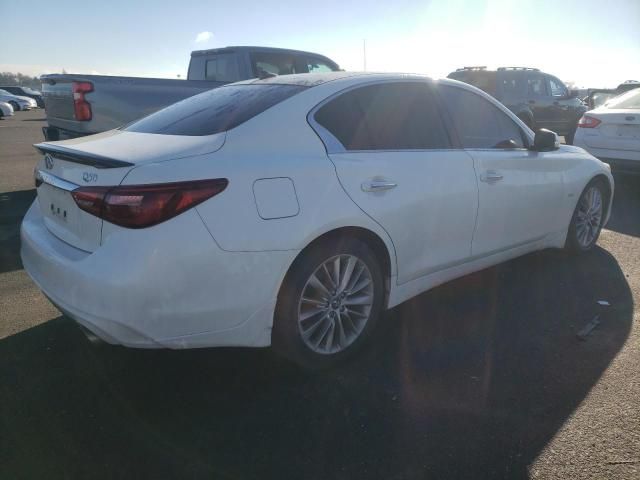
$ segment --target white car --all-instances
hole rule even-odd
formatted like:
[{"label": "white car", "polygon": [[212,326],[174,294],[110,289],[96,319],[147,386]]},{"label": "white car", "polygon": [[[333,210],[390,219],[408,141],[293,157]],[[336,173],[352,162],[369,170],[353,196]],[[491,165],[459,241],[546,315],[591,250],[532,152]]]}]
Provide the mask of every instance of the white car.
[{"label": "white car", "polygon": [[29,110],[37,107],[36,101],[28,97],[14,95],[6,91],[7,90],[0,89],[0,102],[4,102],[8,103],[12,106],[15,111],[25,110]]},{"label": "white car", "polygon": [[14,114],[14,110],[11,104],[4,102],[0,102],[0,118],[2,118],[15,115]]},{"label": "white car", "polygon": [[230,84],[181,101],[125,127],[92,136],[35,145],[45,155],[36,168],[37,198],[22,221],[22,263],[35,282],[60,310],[106,342],[133,347],[275,346],[277,350],[306,367],[318,368],[334,364],[359,349],[370,336],[383,311],[441,283],[536,250],[565,247],[578,252],[591,249],[609,215],[614,182],[607,166],[578,147],[560,146],[556,134],[542,130],[535,135],[509,110],[477,88],[452,80],[432,81],[419,75],[334,73],[285,76]]},{"label": "white car", "polygon": [[593,155],[610,164],[614,170],[623,173],[640,174],[640,88],[636,88],[608,101],[605,105],[585,113],[579,121],[574,141],[574,145],[582,147]]}]

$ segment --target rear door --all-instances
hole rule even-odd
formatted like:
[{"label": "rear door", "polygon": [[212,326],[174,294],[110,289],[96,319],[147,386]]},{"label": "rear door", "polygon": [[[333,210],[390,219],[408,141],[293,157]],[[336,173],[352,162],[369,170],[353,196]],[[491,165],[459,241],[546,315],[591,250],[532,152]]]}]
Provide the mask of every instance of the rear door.
[{"label": "rear door", "polygon": [[324,140],[342,185],[355,203],[388,232],[395,246],[399,284],[464,261],[469,257],[477,207],[477,188],[472,158],[463,151],[452,149],[450,138],[434,95],[425,81],[376,83],[352,89],[330,100],[314,112],[312,123]]},{"label": "rear door", "polygon": [[461,144],[474,159],[479,189],[479,202],[477,224],[472,244],[472,256],[486,256],[541,239],[548,234],[562,229],[558,206],[563,202],[562,163],[553,152],[542,153],[529,151],[526,147],[528,140],[518,125],[505,113],[487,99],[473,92],[452,86],[442,85],[438,88],[450,113]]}]

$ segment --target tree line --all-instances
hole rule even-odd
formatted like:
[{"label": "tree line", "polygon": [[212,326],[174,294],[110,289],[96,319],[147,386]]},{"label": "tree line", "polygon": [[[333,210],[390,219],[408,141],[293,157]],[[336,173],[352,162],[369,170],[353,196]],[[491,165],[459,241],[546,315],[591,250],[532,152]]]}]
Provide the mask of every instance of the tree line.
[{"label": "tree line", "polygon": [[17,85],[24,86],[32,88],[39,90],[41,89],[41,82],[38,77],[34,77],[18,73],[4,72],[0,72],[0,85]]}]

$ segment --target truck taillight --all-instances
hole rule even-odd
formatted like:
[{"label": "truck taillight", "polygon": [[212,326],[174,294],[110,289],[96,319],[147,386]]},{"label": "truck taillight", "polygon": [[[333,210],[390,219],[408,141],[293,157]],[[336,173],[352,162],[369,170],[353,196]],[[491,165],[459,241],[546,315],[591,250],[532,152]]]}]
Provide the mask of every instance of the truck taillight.
[{"label": "truck taillight", "polygon": [[91,106],[85,98],[85,94],[93,91],[93,84],[90,82],[74,82],[72,84],[72,88],[74,104],[74,109],[75,119],[79,121],[88,121],[92,119],[92,115]]},{"label": "truck taillight", "polygon": [[228,179],[217,179],[158,184],[105,187],[101,186],[93,187],[81,187],[71,192],[73,198],[80,209],[114,224],[129,228],[145,228],[165,221],[222,192],[228,184]]}]

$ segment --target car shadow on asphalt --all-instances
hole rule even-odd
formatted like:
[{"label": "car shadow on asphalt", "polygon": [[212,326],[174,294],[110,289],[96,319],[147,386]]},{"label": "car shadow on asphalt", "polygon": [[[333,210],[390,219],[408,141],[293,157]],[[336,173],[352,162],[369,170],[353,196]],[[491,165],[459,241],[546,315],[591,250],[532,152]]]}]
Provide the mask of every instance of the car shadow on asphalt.
[{"label": "car shadow on asphalt", "polygon": [[615,183],[614,203],[610,220],[606,227],[608,229],[631,236],[640,237],[640,175],[633,176],[629,175],[621,175],[617,174],[614,179]]},{"label": "car shadow on asphalt", "polygon": [[0,273],[22,269],[22,265],[20,257],[20,225],[23,218],[36,196],[36,189],[28,190],[0,193]]},{"label": "car shadow on asphalt", "polygon": [[[73,322],[63,316],[0,341],[0,424],[5,432],[0,437],[0,476],[4,478],[303,478],[308,479],[399,478],[528,478],[527,468],[580,404],[624,344],[631,327],[634,300],[616,258],[599,248],[576,258],[553,251],[536,253],[440,286],[390,311],[369,349],[349,363],[329,372],[310,374],[279,358],[268,349],[138,350],[89,344]],[[598,313],[602,324],[583,342],[575,334]],[[610,308],[597,305],[600,298],[609,301]]]}]

